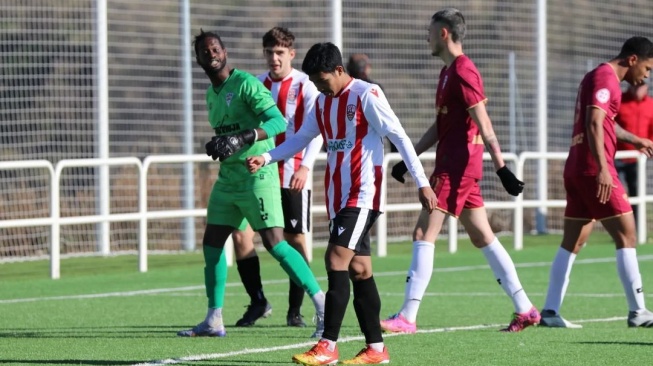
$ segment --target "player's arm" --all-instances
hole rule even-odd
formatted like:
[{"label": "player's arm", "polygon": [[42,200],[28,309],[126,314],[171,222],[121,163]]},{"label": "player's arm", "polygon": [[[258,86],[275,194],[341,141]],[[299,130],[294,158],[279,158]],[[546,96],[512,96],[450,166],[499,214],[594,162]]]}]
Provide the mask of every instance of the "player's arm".
[{"label": "player's arm", "polygon": [[523,191],[524,183],[518,179],[507,167],[503,159],[500,146],[492,125],[490,118],[485,107],[485,101],[481,101],[468,109],[468,113],[479,129],[480,134],[484,144],[492,159],[496,172],[500,179],[505,190],[510,194],[514,196],[518,195]]},{"label": "player's arm", "polygon": [[263,166],[289,158],[306,147],[309,143],[317,137],[320,133],[314,113],[311,113],[306,119],[300,130],[290,138],[268,152],[258,156],[248,157],[246,160],[246,164],[250,172],[254,172]]},{"label": "player's arm", "polygon": [[629,143],[635,146],[637,149],[648,157],[651,157],[653,153],[653,143],[650,139],[644,138],[637,136],[626,130],[619,125],[615,123],[615,131],[617,139],[622,142]]},{"label": "player's arm", "polygon": [[607,113],[602,109],[591,105],[587,107],[585,123],[585,127],[589,149],[591,154],[598,166],[599,172],[597,176],[597,197],[601,203],[607,202],[611,194],[613,183],[611,174],[609,170],[607,160],[605,155],[604,140],[604,128],[603,124]]},{"label": "player's arm", "polygon": [[398,118],[395,114],[381,90],[377,89],[374,93],[369,90],[361,95],[362,110],[366,119],[371,127],[382,137],[386,137],[395,145],[406,164],[409,169],[408,170],[416,181],[418,188],[430,186],[422,165],[412,144]]},{"label": "player's arm", "polygon": [[415,181],[418,188],[418,196],[423,208],[430,212],[435,209],[437,202],[437,198],[431,188],[421,163],[409,137],[407,135],[399,120],[390,106],[382,91],[377,89],[375,92],[368,91],[361,96],[362,109],[366,119],[371,127],[382,137],[387,137],[396,147],[406,165],[408,170]]},{"label": "player's arm", "polygon": [[219,158],[221,162],[250,144],[251,145],[257,141],[266,139],[279,133],[279,124],[285,128],[286,120],[275,105],[262,112],[258,117],[262,122],[262,127],[245,130],[233,135],[214,136],[205,146],[207,155],[211,156],[215,160]]},{"label": "player's arm", "polygon": [[[290,187],[301,190],[303,188],[307,174],[313,167],[315,161],[322,148],[324,142],[321,134],[318,134],[306,147],[299,170],[291,177]],[[315,102],[320,94],[312,82],[308,81],[303,85],[302,92],[304,95],[304,119],[309,119],[315,116]],[[299,180],[296,183],[295,180]]]},{"label": "player's arm", "polygon": [[423,136],[422,136],[414,147],[417,154],[418,155],[428,150],[438,142],[439,138],[437,131],[437,122],[435,121],[426,131]]},{"label": "player's arm", "polygon": [[492,159],[495,169],[498,170],[505,166],[499,142],[494,130],[489,116],[485,107],[485,101],[482,101],[468,109],[470,116],[477,126],[478,126],[480,134],[484,144]]},{"label": "player's arm", "polygon": [[289,186],[290,189],[296,191],[300,191],[304,189],[308,176],[310,170],[312,169],[317,156],[321,150],[323,145],[323,139],[321,135],[319,135],[309,142],[304,152],[303,158],[297,170],[292,175],[290,179]]},{"label": "player's arm", "polygon": [[212,156],[214,160],[218,158],[223,161],[246,146],[250,146],[257,141],[266,139],[277,135],[285,130],[287,122],[277,107],[275,102],[270,92],[257,78],[246,78],[239,91],[242,99],[257,116],[258,120],[256,124],[260,127],[245,130],[233,135],[215,136],[211,141],[206,144],[206,154]]}]

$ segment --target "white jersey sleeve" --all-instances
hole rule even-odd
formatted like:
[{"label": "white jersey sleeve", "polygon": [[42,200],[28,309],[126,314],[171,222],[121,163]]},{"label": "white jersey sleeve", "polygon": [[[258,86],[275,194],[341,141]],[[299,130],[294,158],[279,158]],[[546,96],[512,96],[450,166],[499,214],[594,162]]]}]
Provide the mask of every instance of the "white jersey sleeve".
[{"label": "white jersey sleeve", "polygon": [[266,164],[277,162],[289,158],[309,145],[316,137],[320,135],[320,130],[318,126],[314,107],[310,112],[306,114],[306,118],[301,128],[292,137],[268,152],[263,154]]},{"label": "white jersey sleeve", "polygon": [[[324,143],[321,134],[318,134],[307,146],[302,160],[301,165],[306,167],[310,170],[312,170],[315,161]],[[308,116],[315,116],[315,102],[320,93],[312,82],[308,81],[304,86],[304,107],[306,111],[306,119],[311,118]]]},{"label": "white jersey sleeve", "polygon": [[369,88],[361,95],[361,102],[363,111],[367,120],[371,127],[375,129],[380,136],[386,137],[396,146],[411,175],[419,188],[430,186],[428,179],[411,142],[399,120],[391,108],[383,92],[377,85],[371,84]]}]

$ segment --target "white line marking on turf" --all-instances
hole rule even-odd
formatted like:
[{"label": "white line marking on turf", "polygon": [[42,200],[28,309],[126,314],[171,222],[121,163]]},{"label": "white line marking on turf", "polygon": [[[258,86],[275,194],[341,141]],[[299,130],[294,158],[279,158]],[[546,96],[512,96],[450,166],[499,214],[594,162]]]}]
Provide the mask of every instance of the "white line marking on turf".
[{"label": "white line marking on turf", "polygon": [[[426,297],[491,297],[500,296],[504,293],[500,290],[496,292],[427,292],[423,295]],[[624,292],[619,293],[566,293],[565,298],[571,297],[590,298],[609,298],[624,297]],[[185,292],[169,292],[164,294],[158,293],[150,294],[153,296],[181,297],[199,297],[203,298],[206,296],[203,288],[193,293]],[[265,294],[267,298],[284,297],[288,296],[288,292],[270,292],[266,291]],[[383,297],[403,297],[406,295],[402,292],[380,292],[379,295]],[[225,297],[241,297],[245,295],[238,293],[225,293]],[[545,297],[546,293],[528,292],[528,296],[536,296]],[[645,297],[653,297],[653,293],[644,293]]]},{"label": "white line marking on turf", "polygon": [[[248,348],[236,351],[221,353],[205,354],[186,356],[174,359],[167,359],[134,364],[130,366],[148,366],[167,365],[191,362],[194,361],[203,361],[238,356],[265,353],[309,347],[315,344],[315,341],[273,347],[249,349]],[[424,334],[477,330],[491,328],[500,328],[504,326],[503,324],[490,324],[488,325],[477,325],[439,328],[418,330],[417,333]],[[612,317],[605,318],[578,320],[572,321],[576,323],[608,322],[624,320],[627,317]],[[344,343],[360,340],[364,340],[363,336],[348,337],[340,338],[337,342]],[[405,336],[411,334],[401,333],[384,333],[384,338],[398,336]]]},{"label": "white line marking on turf", "polygon": [[[6,304],[60,300],[83,299],[88,299],[112,297],[122,297],[146,295],[183,291],[204,290],[204,285],[199,286],[190,286],[128,291],[114,292],[93,294],[71,295],[10,299],[0,299],[0,304]],[[476,266],[467,266],[440,268],[435,268],[433,272],[440,273],[490,269],[488,265],[478,265]],[[597,258],[576,260],[574,264],[591,264],[612,262],[616,261],[614,257]],[[515,263],[516,267],[523,268],[532,268],[537,267],[550,266],[551,262],[532,262],[528,263]],[[405,276],[406,271],[375,272],[374,277],[384,277],[400,275]],[[263,285],[270,284],[280,284],[287,283],[289,279],[282,279],[278,280],[270,280],[262,281]],[[637,257],[639,261],[646,261],[653,260],[653,255],[642,255]],[[227,287],[243,286],[240,282],[227,283]],[[326,276],[316,278],[321,281],[327,280]]]}]

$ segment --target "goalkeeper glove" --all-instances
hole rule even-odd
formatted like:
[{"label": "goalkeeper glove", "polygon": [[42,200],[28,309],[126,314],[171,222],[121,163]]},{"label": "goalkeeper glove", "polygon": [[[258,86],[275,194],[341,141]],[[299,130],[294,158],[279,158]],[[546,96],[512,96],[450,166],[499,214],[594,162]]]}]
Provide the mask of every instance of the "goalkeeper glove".
[{"label": "goalkeeper glove", "polygon": [[246,144],[251,145],[258,139],[258,135],[255,129],[250,129],[234,135],[218,136],[215,145],[214,154],[218,157],[221,162],[242,149]]},{"label": "goalkeeper glove", "polygon": [[524,184],[525,183],[516,178],[516,177],[505,165],[496,172],[499,177],[501,181],[503,186],[508,193],[514,196],[518,196],[523,190]]},{"label": "goalkeeper glove", "polygon": [[207,155],[212,157],[213,160],[216,160],[218,157],[216,150],[217,139],[220,138],[217,136],[213,136],[211,140],[205,144],[206,153]]},{"label": "goalkeeper glove", "polygon": [[404,176],[408,169],[404,161],[401,161],[393,166],[391,173],[392,177],[396,179],[398,181],[402,183],[406,183],[405,182]]}]

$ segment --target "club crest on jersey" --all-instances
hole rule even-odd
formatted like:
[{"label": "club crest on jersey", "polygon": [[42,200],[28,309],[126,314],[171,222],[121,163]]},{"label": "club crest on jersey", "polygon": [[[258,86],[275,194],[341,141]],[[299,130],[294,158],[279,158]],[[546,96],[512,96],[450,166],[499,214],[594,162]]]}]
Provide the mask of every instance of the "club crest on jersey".
[{"label": "club crest on jersey", "polygon": [[610,97],[610,93],[608,89],[607,88],[603,88],[599,90],[598,90],[595,95],[597,100],[602,103],[606,103],[609,99]]},{"label": "club crest on jersey", "polygon": [[378,92],[375,88],[372,88],[370,91],[370,93],[376,96],[377,97],[379,97]]},{"label": "club crest on jersey", "polygon": [[346,114],[347,118],[351,121],[353,118],[355,114],[356,106],[353,104],[348,104],[346,110]]},{"label": "club crest on jersey", "polygon": [[234,94],[235,93],[231,92],[225,95],[225,99],[227,106],[230,106],[230,104],[233,98]]},{"label": "club crest on jersey", "polygon": [[290,103],[295,103],[297,98],[298,92],[297,88],[290,88],[288,91],[287,98],[287,102]]}]

